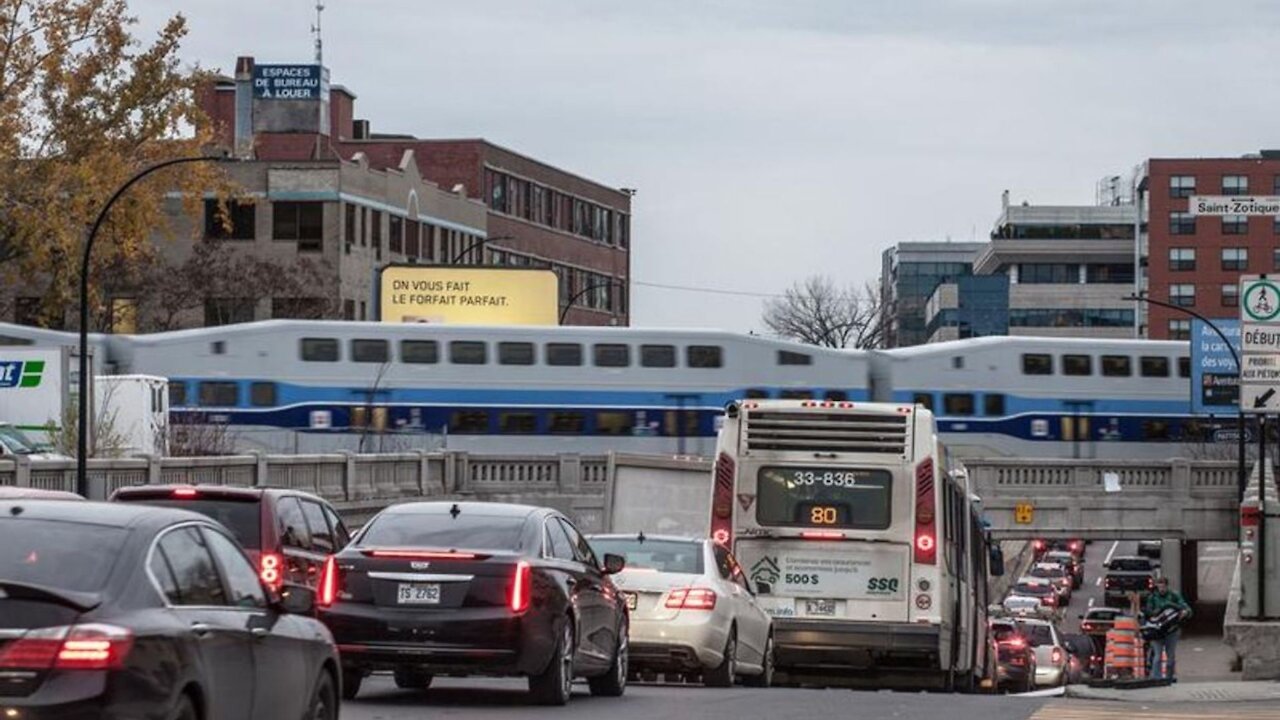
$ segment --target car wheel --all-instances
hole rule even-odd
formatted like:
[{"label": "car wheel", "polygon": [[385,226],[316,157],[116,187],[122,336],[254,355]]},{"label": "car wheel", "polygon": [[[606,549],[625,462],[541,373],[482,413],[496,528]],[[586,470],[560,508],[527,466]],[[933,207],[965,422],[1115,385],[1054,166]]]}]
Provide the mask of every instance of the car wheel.
[{"label": "car wheel", "polygon": [[737,644],[735,632],[731,630],[724,650],[723,659],[720,665],[704,672],[704,686],[726,688],[733,685],[736,673],[736,654]]},{"label": "car wheel", "polygon": [[359,671],[347,670],[343,670],[342,675],[342,696],[343,700],[352,700],[358,695],[363,679],[363,673]]},{"label": "car wheel", "polygon": [[629,650],[627,626],[623,626],[618,638],[613,659],[608,672],[597,677],[589,678],[588,684],[592,696],[615,697],[623,696],[626,688],[629,671],[628,658]]},{"label": "car wheel", "polygon": [[571,695],[573,675],[574,638],[572,620],[566,617],[562,631],[547,667],[543,672],[529,678],[529,690],[535,702],[544,705],[561,706],[566,705]]},{"label": "car wheel", "polygon": [[322,672],[306,718],[310,720],[337,720],[338,714],[337,710],[338,705],[331,677],[327,672]]},{"label": "car wheel", "polygon": [[775,667],[774,662],[774,643],[771,635],[766,641],[764,656],[762,661],[763,671],[759,675],[747,676],[743,678],[743,684],[750,687],[763,688],[769,688],[773,683],[773,679]]},{"label": "car wheel", "polygon": [[397,668],[394,672],[394,681],[398,688],[416,690],[425,690],[429,688],[433,680],[433,675],[416,668]]},{"label": "car wheel", "polygon": [[176,711],[172,716],[173,720],[199,720],[199,716],[191,699],[188,695],[184,693],[180,697]]}]

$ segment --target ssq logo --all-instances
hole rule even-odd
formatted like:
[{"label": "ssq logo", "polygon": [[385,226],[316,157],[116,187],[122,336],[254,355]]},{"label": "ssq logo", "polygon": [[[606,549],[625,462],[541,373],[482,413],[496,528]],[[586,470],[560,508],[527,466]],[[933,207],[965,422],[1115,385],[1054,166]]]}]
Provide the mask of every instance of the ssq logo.
[{"label": "ssq logo", "polygon": [[0,361],[0,389],[13,388],[33,388],[40,386],[45,365],[45,361]]}]

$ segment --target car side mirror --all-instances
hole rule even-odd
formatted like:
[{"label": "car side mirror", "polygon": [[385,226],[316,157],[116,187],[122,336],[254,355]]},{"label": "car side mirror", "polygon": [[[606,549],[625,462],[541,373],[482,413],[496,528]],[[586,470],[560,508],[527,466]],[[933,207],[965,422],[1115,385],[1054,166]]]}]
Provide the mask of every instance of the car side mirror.
[{"label": "car side mirror", "polygon": [[1002,548],[997,545],[990,547],[990,567],[989,574],[994,577],[998,577],[1003,576],[1005,572],[1004,563],[1004,556]]},{"label": "car side mirror", "polygon": [[625,558],[620,555],[609,553],[605,553],[604,558],[603,569],[604,573],[610,575],[620,573],[625,567]]},{"label": "car side mirror", "polygon": [[772,586],[770,582],[758,581],[755,584],[757,594],[760,595],[772,594]]},{"label": "car side mirror", "polygon": [[316,595],[313,589],[303,585],[285,584],[279,599],[279,606],[285,613],[303,615],[307,615],[314,612],[316,604]]},{"label": "car side mirror", "polygon": [[1111,568],[1111,563],[1107,561],[1104,561],[1103,566],[1104,569],[1110,570]]}]

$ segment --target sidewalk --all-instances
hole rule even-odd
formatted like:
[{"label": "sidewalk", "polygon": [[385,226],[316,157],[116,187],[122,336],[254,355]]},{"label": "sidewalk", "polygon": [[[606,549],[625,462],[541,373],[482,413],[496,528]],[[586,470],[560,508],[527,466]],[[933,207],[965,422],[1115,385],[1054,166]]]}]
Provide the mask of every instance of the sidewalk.
[{"label": "sidewalk", "polygon": [[[1115,689],[1093,688],[1082,685],[1067,686],[1065,696],[1069,698],[1144,703],[1208,703],[1269,701],[1280,703],[1280,681],[1239,681],[1193,682],[1181,681],[1175,685],[1137,689]],[[1280,708],[1276,715],[1280,718]]]}]

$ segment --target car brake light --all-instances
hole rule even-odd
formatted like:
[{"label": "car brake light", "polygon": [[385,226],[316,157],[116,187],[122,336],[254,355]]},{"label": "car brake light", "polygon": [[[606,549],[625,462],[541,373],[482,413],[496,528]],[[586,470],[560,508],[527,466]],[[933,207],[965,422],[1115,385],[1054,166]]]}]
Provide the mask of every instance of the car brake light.
[{"label": "car brake light", "polygon": [[263,552],[259,562],[260,566],[259,573],[261,581],[268,587],[274,591],[279,591],[283,586],[283,575],[282,571],[283,557],[278,553]]},{"label": "car brake light", "polygon": [[835,540],[844,539],[844,533],[836,531],[807,531],[800,534],[803,539],[820,540]]},{"label": "car brake light", "polygon": [[510,609],[516,613],[524,613],[530,605],[531,594],[532,574],[530,563],[522,560],[517,563],[513,582],[513,586],[510,598]]},{"label": "car brake light", "polygon": [[1045,549],[1045,542],[1042,540],[1035,540],[1033,543],[1033,550],[1040,551]]},{"label": "car brake light", "polygon": [[43,628],[31,631],[0,649],[0,669],[40,670],[55,669],[64,670],[107,670],[121,667],[132,646],[133,636],[128,629],[104,624],[88,624],[68,627]]},{"label": "car brake light", "polygon": [[472,553],[449,551],[388,550],[362,550],[364,554],[369,557],[395,559],[411,559],[428,560],[432,559],[443,560],[447,559],[460,560],[472,560],[481,558],[476,554]]},{"label": "car brake light", "polygon": [[665,602],[665,607],[671,609],[710,610],[714,610],[717,598],[713,590],[705,588],[682,588],[670,591]]},{"label": "car brake light", "polygon": [[191,498],[197,496],[197,492],[196,488],[184,487],[173,489],[172,493],[174,497],[183,498]]},{"label": "car brake light", "polygon": [[1053,664],[1059,664],[1063,661],[1062,649],[1055,647],[1052,651],[1051,657]]},{"label": "car brake light", "polygon": [[338,573],[335,556],[329,555],[325,561],[318,586],[317,601],[320,607],[329,607],[336,601]]},{"label": "car brake light", "polygon": [[916,467],[916,517],[914,551],[914,560],[917,564],[936,565],[936,545],[934,464],[932,458],[927,458]]},{"label": "car brake light", "polygon": [[1000,644],[1010,648],[1022,648],[1026,647],[1026,641],[1020,637],[1015,637],[1001,642]]},{"label": "car brake light", "polygon": [[711,518],[711,536],[717,544],[732,551],[732,531],[733,493],[736,465],[732,457],[726,453],[720,453],[715,464]]}]

